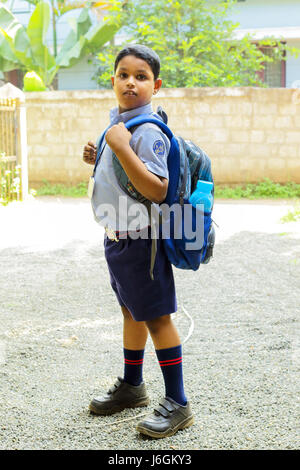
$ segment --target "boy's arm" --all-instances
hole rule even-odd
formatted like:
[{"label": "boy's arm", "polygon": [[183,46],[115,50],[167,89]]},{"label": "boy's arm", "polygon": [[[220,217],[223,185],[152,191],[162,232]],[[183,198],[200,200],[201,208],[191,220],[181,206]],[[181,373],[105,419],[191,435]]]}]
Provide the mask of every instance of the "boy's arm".
[{"label": "boy's arm", "polygon": [[144,163],[140,159],[132,149],[129,144],[132,136],[130,132],[125,128],[124,123],[120,123],[111,127],[107,132],[105,138],[107,143],[118,158],[129,179],[137,190],[139,192],[146,198],[156,203],[160,203],[163,202],[166,196],[168,187],[168,181],[166,178],[160,177],[149,171]]}]

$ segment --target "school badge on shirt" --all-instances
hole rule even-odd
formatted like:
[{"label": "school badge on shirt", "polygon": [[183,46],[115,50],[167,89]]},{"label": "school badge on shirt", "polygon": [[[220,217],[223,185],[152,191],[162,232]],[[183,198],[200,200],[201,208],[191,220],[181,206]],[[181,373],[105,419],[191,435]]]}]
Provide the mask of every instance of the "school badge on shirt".
[{"label": "school badge on shirt", "polygon": [[153,150],[155,154],[156,155],[161,157],[164,156],[165,152],[165,146],[163,141],[161,140],[157,140],[153,145]]}]

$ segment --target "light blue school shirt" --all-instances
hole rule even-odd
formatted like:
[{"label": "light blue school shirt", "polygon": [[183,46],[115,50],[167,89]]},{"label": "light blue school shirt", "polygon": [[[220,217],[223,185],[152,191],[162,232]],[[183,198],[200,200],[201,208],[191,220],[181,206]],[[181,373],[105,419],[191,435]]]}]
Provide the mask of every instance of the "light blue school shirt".
[{"label": "light blue school shirt", "polygon": [[[147,210],[145,206],[134,199],[128,196],[120,186],[114,172],[112,157],[112,152],[109,146],[104,142],[102,155],[96,169],[94,190],[91,202],[95,219],[100,225],[109,227],[113,230],[122,231],[141,229],[149,225],[149,218]],[[134,131],[129,145],[145,165],[149,171],[157,175],[169,179],[167,163],[167,158],[170,148],[170,141],[156,124],[146,123],[137,127]],[[119,114],[118,107],[112,109],[110,113],[111,126],[121,122],[125,122],[141,114],[154,114],[150,103],[146,105]],[[156,113],[155,117],[162,119]]]}]

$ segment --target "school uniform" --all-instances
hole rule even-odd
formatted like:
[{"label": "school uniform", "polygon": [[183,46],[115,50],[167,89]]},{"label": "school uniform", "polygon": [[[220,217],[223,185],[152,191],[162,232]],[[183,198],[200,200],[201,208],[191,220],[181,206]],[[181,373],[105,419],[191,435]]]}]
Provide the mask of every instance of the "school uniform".
[{"label": "school uniform", "polygon": [[[172,267],[164,251],[162,240],[157,238],[157,250],[153,274],[154,280],[150,276],[151,244],[151,231],[149,227],[149,215],[146,207],[127,195],[120,186],[113,167],[113,153],[104,140],[101,150],[101,157],[95,172],[95,184],[91,201],[95,219],[99,224],[117,233],[118,241],[112,240],[106,236],[104,241],[105,255],[110,275],[111,285],[121,306],[126,306],[136,321],[147,321],[163,315],[174,313],[177,309],[175,288]],[[168,178],[167,159],[171,143],[158,126],[151,123],[144,123],[133,130],[130,146],[143,162],[149,171],[161,177]],[[154,114],[150,103],[146,105],[120,114],[117,107],[110,112],[111,126],[120,122],[125,122],[141,114]],[[131,226],[135,226],[141,235],[139,238],[130,237]],[[105,210],[112,207],[116,210]],[[156,113],[155,117],[160,118]]]}]

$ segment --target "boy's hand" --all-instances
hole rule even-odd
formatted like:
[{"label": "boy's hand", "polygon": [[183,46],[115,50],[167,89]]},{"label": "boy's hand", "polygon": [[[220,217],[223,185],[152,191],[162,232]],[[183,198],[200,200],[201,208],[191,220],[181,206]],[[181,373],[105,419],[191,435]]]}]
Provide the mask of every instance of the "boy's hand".
[{"label": "boy's hand", "polygon": [[83,153],[83,161],[89,164],[95,164],[97,153],[97,148],[95,144],[93,142],[89,141],[87,145],[84,146]]},{"label": "boy's hand", "polygon": [[105,136],[106,141],[109,146],[114,153],[116,153],[121,149],[129,145],[132,135],[126,128],[123,122],[121,122],[116,125],[112,126],[107,132]]}]

